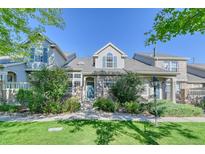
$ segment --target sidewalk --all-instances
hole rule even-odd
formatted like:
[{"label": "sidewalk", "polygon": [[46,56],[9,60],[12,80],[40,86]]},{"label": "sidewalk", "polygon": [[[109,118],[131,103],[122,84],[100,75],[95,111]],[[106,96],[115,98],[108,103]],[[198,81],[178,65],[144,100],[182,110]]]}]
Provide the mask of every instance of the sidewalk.
[{"label": "sidewalk", "polygon": [[[128,120],[135,121],[149,121],[154,122],[154,116],[136,115],[127,114],[121,113],[110,113],[91,111],[93,112],[82,112],[70,113],[55,115],[36,115],[38,114],[33,115],[13,114],[0,114],[0,121],[9,121],[14,122],[16,121],[23,122],[46,121],[65,120],[72,120],[76,119],[83,120],[92,120],[96,119],[101,120],[117,120],[124,121]],[[159,119],[158,117],[158,122],[205,122],[205,117],[160,117]]]}]

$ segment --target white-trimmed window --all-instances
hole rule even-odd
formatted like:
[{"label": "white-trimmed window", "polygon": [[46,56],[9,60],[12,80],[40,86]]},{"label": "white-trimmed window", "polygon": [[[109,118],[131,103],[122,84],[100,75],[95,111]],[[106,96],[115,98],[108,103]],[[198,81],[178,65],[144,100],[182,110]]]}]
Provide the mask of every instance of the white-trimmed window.
[{"label": "white-trimmed window", "polygon": [[79,81],[74,81],[74,87],[80,87],[81,86],[81,82]]},{"label": "white-trimmed window", "polygon": [[71,80],[72,80],[72,84],[73,88],[79,87],[82,86],[82,74],[78,72],[74,72],[70,74],[70,77],[72,77]]},{"label": "white-trimmed window", "polygon": [[74,74],[74,78],[81,78],[81,74]]},{"label": "white-trimmed window", "polygon": [[47,47],[42,47],[44,48],[40,47],[35,47],[37,48],[32,47],[31,49],[30,56],[30,61],[33,62],[39,62],[48,63],[48,59],[49,55],[48,56],[49,50],[49,48]]},{"label": "white-trimmed window", "polygon": [[164,69],[171,72],[177,72],[178,70],[178,62],[176,61],[164,61]]},{"label": "white-trimmed window", "polygon": [[103,57],[103,68],[116,68],[117,66],[117,56],[113,56],[113,54],[111,53],[107,53],[107,55]]}]

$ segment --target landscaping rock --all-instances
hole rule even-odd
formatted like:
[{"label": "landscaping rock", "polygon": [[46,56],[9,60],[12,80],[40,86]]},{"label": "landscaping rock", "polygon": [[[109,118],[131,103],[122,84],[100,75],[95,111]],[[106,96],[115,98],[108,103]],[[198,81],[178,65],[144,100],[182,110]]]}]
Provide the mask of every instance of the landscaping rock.
[{"label": "landscaping rock", "polygon": [[63,129],[63,127],[58,127],[54,128],[48,128],[48,131],[51,132],[56,132],[64,130]]}]

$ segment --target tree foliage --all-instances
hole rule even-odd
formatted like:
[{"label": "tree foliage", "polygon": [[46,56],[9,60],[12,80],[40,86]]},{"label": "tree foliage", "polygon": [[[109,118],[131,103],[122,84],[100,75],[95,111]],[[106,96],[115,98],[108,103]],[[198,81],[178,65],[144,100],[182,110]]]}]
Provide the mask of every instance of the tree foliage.
[{"label": "tree foliage", "polygon": [[156,16],[154,20],[154,23],[151,30],[145,33],[148,37],[149,38],[145,41],[145,45],[157,44],[157,41],[166,42],[177,36],[182,35],[190,34],[192,35],[198,32],[202,34],[204,34],[205,30],[205,9],[201,9],[189,8],[183,9],[165,8],[167,9],[162,9]]},{"label": "tree foliage", "polygon": [[140,96],[140,95],[144,88],[143,86],[143,82],[137,74],[129,72],[129,73],[120,77],[119,78],[116,82],[111,88],[111,91],[112,93],[117,99],[120,103],[123,103],[131,101],[136,101]]},{"label": "tree foliage", "polygon": [[[4,56],[7,55],[15,57],[17,56],[21,57],[26,55],[27,54],[26,49],[30,48],[29,45],[34,44],[39,41],[39,40],[44,39],[42,35],[37,34],[41,33],[45,32],[45,26],[54,26],[62,29],[66,26],[65,25],[64,21],[61,15],[62,15],[62,10],[60,9],[39,9],[35,8],[23,9],[24,8],[16,9],[11,9],[1,8],[0,11],[0,56]],[[23,40],[24,42],[26,37],[31,43],[23,43]],[[31,22],[32,20],[32,24],[31,26]]]},{"label": "tree foliage", "polygon": [[47,100],[57,102],[55,101],[60,101],[60,99],[65,93],[68,87],[69,81],[68,76],[65,70],[60,68],[56,68],[58,67],[50,69],[44,68],[42,70],[38,71],[32,73],[31,78],[31,84],[33,89],[38,93],[42,94],[45,99]]},{"label": "tree foliage", "polygon": [[30,105],[30,109],[34,111],[35,112],[43,112],[50,113],[61,112],[61,105],[62,107],[61,100],[62,98],[65,94],[68,88],[69,83],[69,79],[67,73],[64,69],[58,68],[46,69],[48,68],[43,68],[42,70],[31,73],[30,80],[34,97],[34,99]]}]

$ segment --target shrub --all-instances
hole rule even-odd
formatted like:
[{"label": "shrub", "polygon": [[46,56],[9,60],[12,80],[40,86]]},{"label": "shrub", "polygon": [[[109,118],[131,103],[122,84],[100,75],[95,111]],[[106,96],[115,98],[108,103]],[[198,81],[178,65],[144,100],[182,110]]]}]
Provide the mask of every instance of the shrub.
[{"label": "shrub", "polygon": [[139,107],[140,107],[139,103],[132,101],[130,102],[126,102],[125,105],[125,109],[127,113],[135,113],[135,114],[139,113]]},{"label": "shrub", "polygon": [[139,111],[142,112],[149,112],[150,111],[153,104],[149,102],[145,103],[140,103],[139,106]]},{"label": "shrub", "polygon": [[19,90],[16,96],[17,101],[23,106],[29,106],[27,105],[33,101],[33,95],[31,90],[19,89]]},{"label": "shrub", "polygon": [[54,102],[50,102],[46,104],[48,105],[44,107],[43,108],[43,112],[46,113],[51,113],[55,114],[63,112],[62,111],[62,106],[58,103]]},{"label": "shrub", "polygon": [[[168,101],[158,101],[157,106],[157,111],[159,116],[169,116],[184,117],[201,116],[203,115],[203,110],[201,108],[193,106],[194,105],[184,104],[178,104]],[[155,113],[154,103],[152,102],[150,109],[150,113],[152,114],[156,114]]]},{"label": "shrub", "polygon": [[80,105],[81,107],[80,103],[77,98],[73,97],[72,97],[70,98],[69,98],[63,102],[62,109],[63,112],[75,112],[79,110],[80,110]]},{"label": "shrub", "polygon": [[121,106],[120,107],[120,103],[118,102],[113,102],[114,104],[114,111],[119,111]]},{"label": "shrub", "polygon": [[18,112],[20,108],[20,106],[14,105],[5,104],[1,104],[0,107],[0,112],[12,112],[10,113],[14,112]]},{"label": "shrub", "polygon": [[[31,73],[30,80],[32,86],[32,90],[33,100],[29,102],[29,108],[31,112],[38,113],[58,113],[62,112],[62,105],[61,101],[67,90],[69,84],[69,80],[66,71],[60,68],[54,68],[50,69],[44,68],[42,70]],[[21,96],[20,99],[23,95],[19,95]],[[25,99],[21,99],[19,100],[23,100]]]},{"label": "shrub", "polygon": [[142,80],[136,75],[138,74],[133,73],[129,73],[125,75],[123,75],[115,82],[111,88],[111,92],[116,99],[122,104],[126,102],[135,101],[139,98],[141,93],[143,90],[144,89]]},{"label": "shrub", "polygon": [[42,96],[43,95],[38,94],[34,94],[33,97],[32,101],[30,101],[28,105],[30,112],[35,113],[44,113],[44,106],[43,102],[44,100]]},{"label": "shrub", "polygon": [[69,80],[66,71],[60,68],[54,68],[50,69],[44,68],[42,70],[38,71],[32,73],[30,77],[31,77],[30,81],[33,89],[35,92],[36,93],[41,94],[45,99],[45,101],[48,100],[52,102],[57,102],[64,96],[69,84]]},{"label": "shrub", "polygon": [[204,99],[201,103],[202,110],[203,108],[205,111],[205,101]]},{"label": "shrub", "polygon": [[205,100],[202,100],[198,103],[192,104],[203,109],[204,111],[205,109]]},{"label": "shrub", "polygon": [[111,99],[103,98],[99,98],[94,102],[93,107],[98,108],[96,109],[101,110],[107,112],[115,112],[115,110],[119,107],[116,105],[115,104]]}]

